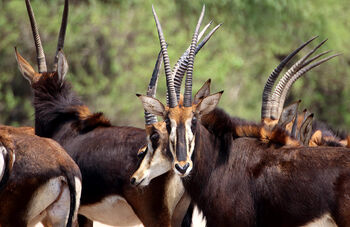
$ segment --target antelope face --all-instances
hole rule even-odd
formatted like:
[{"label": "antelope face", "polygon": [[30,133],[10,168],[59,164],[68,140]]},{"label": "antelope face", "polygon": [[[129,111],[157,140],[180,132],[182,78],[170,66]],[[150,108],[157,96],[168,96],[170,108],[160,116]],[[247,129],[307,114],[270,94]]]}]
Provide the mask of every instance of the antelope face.
[{"label": "antelope face", "polygon": [[173,159],[172,163],[172,167],[175,172],[182,177],[188,176],[193,167],[192,156],[194,152],[196,139],[199,135],[197,133],[198,126],[201,117],[214,109],[218,103],[223,92],[220,92],[203,98],[200,102],[189,107],[185,107],[181,105],[176,106],[172,108],[165,108],[163,104],[158,100],[150,97],[139,95],[140,98],[146,111],[155,115],[162,116],[166,125],[166,129],[168,136],[168,146]]},{"label": "antelope face", "polygon": [[177,106],[174,108],[170,108],[165,120],[167,131],[169,135],[169,149],[172,155],[173,159],[173,168],[176,173],[181,176],[187,176],[192,169],[193,165],[191,158],[194,150],[195,140],[195,130],[198,116],[196,116],[194,106],[189,107]]},{"label": "antelope face", "polygon": [[144,147],[139,150],[138,155],[141,160],[141,162],[138,169],[135,171],[130,180],[131,184],[137,186],[145,186],[149,184],[152,179],[157,177],[171,170],[171,157],[167,155],[168,139],[168,134],[166,130],[165,122],[158,122],[151,125],[147,125],[146,128],[147,140],[148,144]]}]

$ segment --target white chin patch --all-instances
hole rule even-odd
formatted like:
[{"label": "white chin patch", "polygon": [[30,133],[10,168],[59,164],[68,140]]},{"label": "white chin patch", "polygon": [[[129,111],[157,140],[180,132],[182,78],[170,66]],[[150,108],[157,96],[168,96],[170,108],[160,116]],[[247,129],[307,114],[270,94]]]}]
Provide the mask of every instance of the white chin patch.
[{"label": "white chin patch", "polygon": [[174,166],[173,169],[177,175],[181,176],[179,177],[184,177],[188,176],[190,172],[192,169],[192,164],[191,166],[187,168],[186,172],[183,174],[178,171]]},{"label": "white chin patch", "polygon": [[146,178],[143,180],[142,181],[139,186],[143,186],[141,187],[148,186],[150,182],[150,180],[148,178]]}]

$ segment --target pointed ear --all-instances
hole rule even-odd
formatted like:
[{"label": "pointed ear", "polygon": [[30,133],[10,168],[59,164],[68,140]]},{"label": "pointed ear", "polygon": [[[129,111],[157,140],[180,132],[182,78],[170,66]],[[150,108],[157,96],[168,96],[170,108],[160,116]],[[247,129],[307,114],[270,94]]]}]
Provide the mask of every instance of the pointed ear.
[{"label": "pointed ear", "polygon": [[18,65],[20,71],[23,77],[28,80],[30,84],[31,84],[35,83],[38,79],[39,78],[37,74],[31,65],[21,56],[17,50],[16,46],[15,48],[15,55]]},{"label": "pointed ear", "polygon": [[68,64],[66,59],[64,55],[62,50],[60,50],[58,54],[58,65],[57,72],[60,80],[62,81],[64,80],[68,70]]},{"label": "pointed ear", "polygon": [[303,145],[307,146],[309,144],[312,134],[312,126],[313,114],[310,114],[304,121],[301,126],[300,131],[300,140],[303,144]]},{"label": "pointed ear", "polygon": [[166,110],[163,104],[158,100],[154,98],[138,94],[135,95],[141,100],[141,101],[144,107],[145,111],[155,115],[165,117],[166,113]]},{"label": "pointed ear", "polygon": [[199,116],[200,117],[210,112],[215,109],[220,100],[221,96],[223,93],[223,91],[222,91],[206,97],[201,100],[197,106],[195,111]]},{"label": "pointed ear", "polygon": [[208,79],[198,91],[194,97],[194,104],[198,104],[200,100],[210,95],[210,91],[211,79]]},{"label": "pointed ear", "polygon": [[322,131],[318,130],[316,131],[315,131],[310,140],[308,145],[311,147],[313,147],[321,145],[322,139]]},{"label": "pointed ear", "polygon": [[297,112],[299,104],[300,104],[301,100],[298,100],[298,101],[284,108],[279,119],[278,124],[280,126],[283,128],[290,122],[294,119],[296,119]]}]

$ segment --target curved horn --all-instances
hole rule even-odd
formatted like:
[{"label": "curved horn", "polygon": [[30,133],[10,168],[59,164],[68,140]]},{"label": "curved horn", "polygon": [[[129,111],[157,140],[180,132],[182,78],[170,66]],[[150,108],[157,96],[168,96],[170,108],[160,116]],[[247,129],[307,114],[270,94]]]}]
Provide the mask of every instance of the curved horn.
[{"label": "curved horn", "polygon": [[[149,83],[147,92],[147,96],[155,98],[157,86],[159,72],[162,62],[163,55],[162,54],[162,50],[161,50],[158,55],[156,63],[154,67],[154,68],[151,79]],[[145,112],[145,123],[146,125],[150,125],[156,123],[157,121],[157,117],[154,115],[146,111]]]},{"label": "curved horn", "polygon": [[310,65],[306,66],[301,69],[295,74],[293,76],[287,83],[285,87],[285,89],[283,89],[280,99],[279,106],[283,106],[287,95],[291,87],[298,78],[299,78],[307,72],[315,67],[335,57],[341,55],[339,54],[334,54]]},{"label": "curved horn", "polygon": [[[173,70],[173,71],[175,86],[176,91],[178,100],[179,100],[181,85],[184,75],[187,69],[188,63],[188,52],[185,52],[183,56],[181,57],[177,63],[177,69],[176,67],[175,69],[176,65],[174,66],[175,70]],[[208,41],[217,30],[222,24],[222,23],[218,25],[213,29],[208,34],[198,45],[196,48],[195,52],[195,56]],[[174,74],[175,72],[175,76]]]},{"label": "curved horn", "polygon": [[66,31],[68,18],[69,7],[68,0],[65,0],[63,13],[60,30],[58,40],[56,52],[54,60],[53,70],[54,72],[57,71],[58,57],[58,55],[59,51],[63,49],[64,45]]},{"label": "curved horn", "polygon": [[[187,59],[191,45],[189,45],[189,46],[178,60],[174,66],[172,70],[172,76],[174,80],[174,84],[177,97],[177,100],[179,100],[181,84],[182,82],[182,77],[180,81],[180,79],[176,77],[177,71],[180,70],[181,63]],[[203,29],[200,33],[198,37],[198,40],[200,40],[203,35],[208,28],[212,23],[214,21],[210,21]],[[186,71],[187,67],[187,64],[184,70]]]},{"label": "curved horn", "polygon": [[283,68],[289,61],[292,58],[302,49],[308,44],[318,37],[316,36],[306,42],[300,46],[285,58],[281,61],[281,62],[273,71],[268,78],[268,79],[264,87],[263,93],[262,96],[262,102],[261,117],[262,119],[270,117],[269,115],[271,108],[271,92],[275,82]]},{"label": "curved horn", "polygon": [[47,69],[45,56],[40,37],[35,19],[34,13],[33,11],[29,0],[25,0],[27,10],[31,25],[34,41],[35,43],[37,56],[38,68],[39,73],[47,72]]},{"label": "curved horn", "polygon": [[184,107],[190,107],[192,104],[192,78],[194,59],[195,53],[195,49],[197,44],[198,36],[198,32],[202,21],[204,16],[205,9],[205,5],[203,5],[202,11],[198,21],[196,27],[195,31],[193,35],[191,46],[189,54],[188,66],[187,69],[185,85],[184,98]]},{"label": "curved horn", "polygon": [[164,66],[165,70],[167,87],[169,95],[169,107],[172,108],[176,107],[178,105],[176,95],[173,78],[171,76],[170,60],[167,52],[167,48],[165,40],[161,26],[159,20],[152,4],[152,10],[156,24],[162,52],[163,56]]},{"label": "curved horn", "polygon": [[315,58],[310,59],[312,60],[305,63],[305,62],[309,57],[327,41],[327,39],[323,41],[313,49],[306,54],[306,55],[294,64],[283,76],[278,83],[272,95],[271,105],[270,116],[273,119],[278,119],[280,115],[278,114],[279,112],[280,114],[279,109],[283,110],[283,106],[281,107],[278,105],[282,91],[284,90],[287,83],[294,74],[303,67],[315,60]]},{"label": "curved horn", "polygon": [[[278,119],[282,111],[285,99],[285,96],[283,99],[280,94],[280,96],[274,101],[277,101],[276,107],[272,110],[272,113],[275,114],[274,118]],[[308,65],[315,60],[328,53],[332,51],[325,51],[312,58],[303,64],[298,70],[302,69],[306,66]],[[286,84],[284,87],[281,92],[282,95],[283,91],[284,93],[288,94],[288,93],[292,86],[288,86],[287,88],[288,80]],[[296,80],[300,78],[301,76],[296,79]],[[292,76],[293,76],[296,74],[294,73]],[[285,91],[283,90],[287,90]],[[277,109],[277,113],[276,111]]]}]

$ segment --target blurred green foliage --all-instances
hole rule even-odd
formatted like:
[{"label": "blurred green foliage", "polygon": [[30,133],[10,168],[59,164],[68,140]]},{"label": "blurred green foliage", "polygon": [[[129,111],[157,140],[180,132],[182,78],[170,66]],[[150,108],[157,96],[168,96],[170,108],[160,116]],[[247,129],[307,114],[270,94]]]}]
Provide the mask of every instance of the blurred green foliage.
[{"label": "blurred green foliage", "polygon": [[[135,93],[145,93],[159,48],[159,44],[151,9],[151,3],[155,6],[162,25],[167,42],[171,63],[174,64],[190,43],[192,34],[203,3],[207,6],[204,24],[214,19],[214,24],[225,23],[197,56],[195,63],[194,80],[194,92],[209,78],[212,78],[212,91],[226,90],[219,105],[233,115],[255,120],[260,119],[261,93],[268,76],[280,60],[303,42],[316,35],[320,36],[317,40],[298,55],[304,54],[324,38],[330,38],[321,51],[330,49],[344,54],[320,66],[308,73],[295,84],[288,98],[288,103],[302,98],[302,109],[307,108],[316,114],[316,118],[328,122],[332,127],[350,130],[350,22],[348,18],[350,7],[347,0],[252,0],[156,1],[122,0],[86,1],[71,0],[69,22],[64,50],[69,62],[70,69],[67,79],[72,83],[75,91],[93,111],[103,111],[113,123],[121,125],[131,125],[143,127],[143,111],[141,103],[135,98]],[[17,46],[20,53],[36,68],[35,49],[24,1],[9,1],[1,0],[0,7],[0,122],[4,124],[17,125],[33,125],[32,95],[29,84],[20,74],[15,60],[13,47]],[[56,1],[32,0],[49,67],[51,67],[55,50],[63,6],[63,0]],[[163,75],[160,79],[157,95],[158,99],[165,100],[165,80]]]}]

